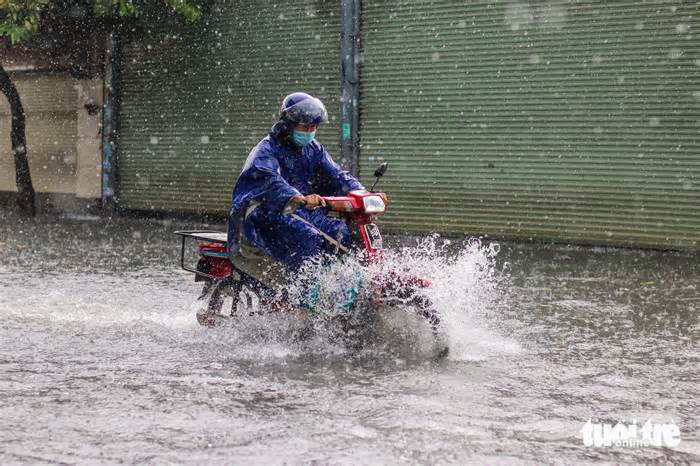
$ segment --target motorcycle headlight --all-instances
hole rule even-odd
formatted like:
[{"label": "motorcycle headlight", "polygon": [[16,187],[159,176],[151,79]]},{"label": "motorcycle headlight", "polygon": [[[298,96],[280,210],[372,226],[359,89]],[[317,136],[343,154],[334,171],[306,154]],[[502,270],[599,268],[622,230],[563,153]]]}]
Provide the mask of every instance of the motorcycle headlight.
[{"label": "motorcycle headlight", "polygon": [[384,213],[386,206],[383,200],[380,196],[367,196],[363,198],[364,208],[365,212],[370,214],[375,213]]}]

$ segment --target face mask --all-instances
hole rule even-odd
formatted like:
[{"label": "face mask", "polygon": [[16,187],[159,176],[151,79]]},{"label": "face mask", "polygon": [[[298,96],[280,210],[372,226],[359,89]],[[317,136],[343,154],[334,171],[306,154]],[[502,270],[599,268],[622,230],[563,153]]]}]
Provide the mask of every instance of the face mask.
[{"label": "face mask", "polygon": [[316,131],[307,132],[297,131],[293,131],[293,135],[292,135],[294,142],[298,144],[299,146],[303,147],[309,144],[315,138]]}]

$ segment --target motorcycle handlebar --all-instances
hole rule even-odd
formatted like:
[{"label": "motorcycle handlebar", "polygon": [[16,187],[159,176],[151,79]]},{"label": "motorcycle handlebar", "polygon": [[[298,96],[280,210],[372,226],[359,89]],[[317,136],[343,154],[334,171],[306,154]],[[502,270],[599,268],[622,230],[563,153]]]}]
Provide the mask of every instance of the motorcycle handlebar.
[{"label": "motorcycle handlebar", "polygon": [[328,205],[324,206],[319,206],[315,208],[312,207],[312,208],[307,207],[307,202],[302,200],[297,204],[297,208],[300,209],[308,208],[312,210],[316,209],[317,208],[322,208],[324,209],[328,207]]},{"label": "motorcycle handlebar", "polygon": [[[303,200],[300,200],[297,205],[297,208],[301,209],[303,208],[307,208],[307,202]],[[316,208],[325,209],[323,210],[329,211],[331,207],[326,201],[326,204],[317,206]]]}]

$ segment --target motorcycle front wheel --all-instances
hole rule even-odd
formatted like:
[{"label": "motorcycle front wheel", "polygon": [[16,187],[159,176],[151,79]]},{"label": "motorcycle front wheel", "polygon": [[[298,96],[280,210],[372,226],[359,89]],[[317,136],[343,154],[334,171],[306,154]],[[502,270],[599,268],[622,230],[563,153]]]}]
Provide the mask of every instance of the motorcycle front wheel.
[{"label": "motorcycle front wheel", "polygon": [[432,301],[425,297],[421,296],[412,303],[416,313],[423,318],[424,318],[430,327],[433,337],[433,343],[436,355],[436,359],[442,359],[448,356],[449,350],[449,346],[441,329],[442,322],[439,316],[437,309],[432,302]]}]

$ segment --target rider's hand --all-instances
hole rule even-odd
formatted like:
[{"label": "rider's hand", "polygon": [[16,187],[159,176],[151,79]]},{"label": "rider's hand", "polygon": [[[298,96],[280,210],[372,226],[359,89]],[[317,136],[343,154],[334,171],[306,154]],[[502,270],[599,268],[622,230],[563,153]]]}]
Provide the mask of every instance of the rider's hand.
[{"label": "rider's hand", "polygon": [[314,209],[326,206],[326,202],[322,197],[317,194],[310,194],[303,197],[303,200],[306,204],[306,208],[310,209]]}]

